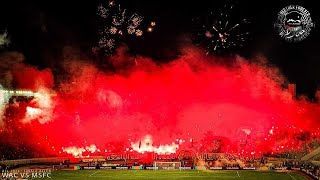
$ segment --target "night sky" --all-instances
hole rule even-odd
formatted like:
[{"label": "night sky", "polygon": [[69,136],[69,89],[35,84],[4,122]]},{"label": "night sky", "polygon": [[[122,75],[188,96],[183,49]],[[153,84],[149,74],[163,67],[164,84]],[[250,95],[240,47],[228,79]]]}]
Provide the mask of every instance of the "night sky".
[{"label": "night sky", "polygon": [[[211,10],[215,10],[227,3],[235,4],[240,16],[251,18],[251,38],[246,47],[239,49],[238,54],[249,58],[258,54],[262,54],[268,58],[271,64],[278,66],[288,80],[297,84],[297,92],[312,97],[320,83],[320,58],[319,53],[320,47],[318,42],[320,33],[318,27],[320,15],[315,1],[263,1],[208,1],[201,0],[184,2],[172,1],[152,1],[134,0],[126,1],[119,1],[129,12],[136,12],[144,17],[145,22],[155,21],[157,25],[155,31],[140,38],[130,39],[126,42],[134,53],[150,56],[161,61],[167,60],[177,55],[179,47],[187,42],[187,38],[192,30],[192,18],[203,15]],[[104,1],[77,1],[73,0],[59,1],[46,0],[41,2],[31,1],[8,1],[1,4],[0,26],[2,30],[7,29],[10,35],[12,43],[8,49],[22,52],[26,57],[26,62],[40,68],[51,67],[61,56],[63,47],[68,46],[79,47],[84,53],[91,54],[91,47],[95,45],[97,32],[98,18],[96,11],[97,5]],[[315,27],[308,38],[298,43],[289,43],[280,38],[273,26],[279,12],[283,7],[293,4],[301,5],[306,8],[311,14]]]}]

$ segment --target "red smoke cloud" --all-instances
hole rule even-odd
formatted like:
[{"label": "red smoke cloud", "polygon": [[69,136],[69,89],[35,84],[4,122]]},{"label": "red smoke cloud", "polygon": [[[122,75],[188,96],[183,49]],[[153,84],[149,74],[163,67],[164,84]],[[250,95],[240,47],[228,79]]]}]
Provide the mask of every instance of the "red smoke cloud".
[{"label": "red smoke cloud", "polygon": [[28,89],[35,91],[36,91],[41,87],[52,88],[54,84],[54,79],[52,73],[50,69],[39,70],[33,67],[21,65],[17,66],[15,66],[13,70],[13,76],[14,82],[13,82],[17,88]]},{"label": "red smoke cloud", "polygon": [[[305,101],[293,100],[285,86],[286,82],[276,68],[268,66],[263,58],[257,58],[254,64],[240,57],[234,57],[232,67],[217,63],[217,58],[206,56],[192,48],[184,50],[184,55],[169,63],[157,64],[151,59],[144,57],[117,56],[116,61],[122,63],[127,62],[126,69],[118,69],[117,73],[105,72],[90,64],[73,61],[68,62],[65,66],[72,78],[62,82],[56,82],[55,97],[52,97],[51,109],[52,113],[50,122],[46,120],[43,125],[35,120],[23,125],[32,128],[23,130],[33,133],[33,142],[39,142],[50,149],[48,153],[58,153],[62,147],[85,147],[94,144],[103,152],[123,152],[132,149],[141,152],[140,148],[145,147],[158,152],[160,147],[165,147],[172,145],[180,149],[187,148],[192,148],[198,151],[211,152],[218,151],[257,154],[269,152],[275,152],[300,148],[303,143],[318,135],[319,126],[317,122],[319,115],[319,106]],[[53,77],[49,71],[36,71],[31,68],[27,68],[15,73],[15,80],[21,87],[34,88],[39,85],[49,88],[53,87]],[[145,141],[145,137],[152,138],[151,145]]]}]

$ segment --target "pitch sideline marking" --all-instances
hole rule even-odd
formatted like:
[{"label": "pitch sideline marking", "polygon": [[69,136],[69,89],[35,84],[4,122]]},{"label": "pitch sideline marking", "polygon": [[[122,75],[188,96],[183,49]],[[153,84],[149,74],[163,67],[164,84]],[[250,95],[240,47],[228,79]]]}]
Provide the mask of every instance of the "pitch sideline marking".
[{"label": "pitch sideline marking", "polygon": [[236,170],[238,177],[240,177],[239,172],[238,174],[238,170],[237,172]]},{"label": "pitch sideline marking", "polygon": [[101,170],[97,170],[97,171],[89,175],[90,176],[91,176],[99,172]]},{"label": "pitch sideline marking", "polygon": [[[179,176],[179,178],[205,178],[205,176],[195,176],[192,175],[188,176]],[[147,178],[154,179],[168,179],[168,177],[149,177]],[[113,176],[109,176],[99,175],[94,177],[108,178],[115,177]],[[135,176],[137,175],[133,176],[136,178],[141,178],[146,177],[148,176],[142,175]]]},{"label": "pitch sideline marking", "polygon": [[291,173],[287,173],[292,179],[297,180],[291,175],[289,174]]}]

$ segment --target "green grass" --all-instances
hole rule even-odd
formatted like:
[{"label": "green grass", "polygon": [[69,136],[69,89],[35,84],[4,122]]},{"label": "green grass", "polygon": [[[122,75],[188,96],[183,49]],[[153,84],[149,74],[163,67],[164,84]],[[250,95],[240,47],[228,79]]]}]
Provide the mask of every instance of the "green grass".
[{"label": "green grass", "polygon": [[247,171],[243,170],[237,171],[213,171],[181,170],[182,171],[176,170],[63,170],[51,172],[51,179],[63,180],[84,179],[92,180],[109,179],[191,179],[234,179],[257,180],[302,180],[306,178],[298,174],[291,172],[287,173],[287,172],[258,171]]}]

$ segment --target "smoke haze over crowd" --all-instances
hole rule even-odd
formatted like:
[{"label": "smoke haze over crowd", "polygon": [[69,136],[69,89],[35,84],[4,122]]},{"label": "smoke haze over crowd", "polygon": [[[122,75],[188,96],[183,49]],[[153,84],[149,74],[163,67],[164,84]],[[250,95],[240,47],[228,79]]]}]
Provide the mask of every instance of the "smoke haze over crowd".
[{"label": "smoke haze over crowd", "polygon": [[[8,144],[14,146],[17,141],[30,149],[39,148],[48,154],[58,154],[77,152],[89,152],[85,147],[96,147],[92,149],[107,152],[122,152],[126,151],[168,153],[187,148],[193,148],[200,152],[228,152],[254,154],[268,153],[301,148],[303,144],[318,136],[319,126],[317,122],[319,115],[319,104],[310,102],[300,95],[297,99],[292,97],[287,88],[288,81],[284,78],[276,67],[271,66],[265,58],[259,56],[253,59],[248,60],[238,56],[232,57],[232,66],[221,63],[221,57],[206,56],[203,51],[192,47],[186,47],[180,50],[182,55],[168,63],[157,63],[151,58],[140,56],[131,57],[125,49],[119,50],[117,54],[109,60],[113,65],[117,67],[117,71],[102,70],[89,61],[72,58],[78,55],[62,60],[62,67],[66,73],[64,80],[54,80],[55,76],[50,69],[40,70],[34,67],[23,63],[23,55],[16,53],[6,53],[1,56],[1,64],[4,80],[1,84],[18,89],[29,89],[37,92],[34,99],[28,102],[1,103],[1,128],[2,144]],[[38,151],[33,151],[35,156],[39,156]]]}]

